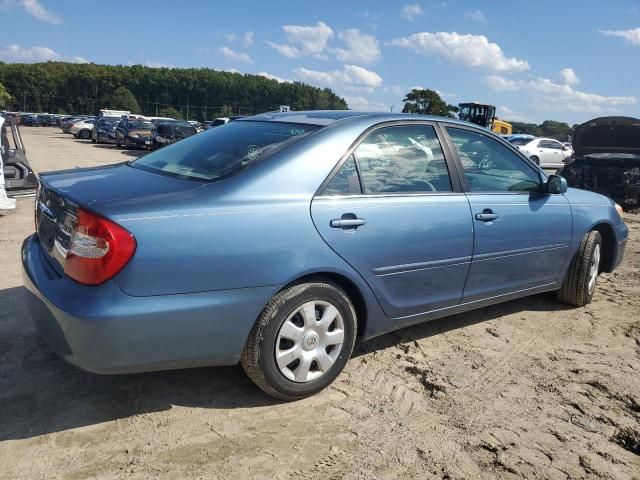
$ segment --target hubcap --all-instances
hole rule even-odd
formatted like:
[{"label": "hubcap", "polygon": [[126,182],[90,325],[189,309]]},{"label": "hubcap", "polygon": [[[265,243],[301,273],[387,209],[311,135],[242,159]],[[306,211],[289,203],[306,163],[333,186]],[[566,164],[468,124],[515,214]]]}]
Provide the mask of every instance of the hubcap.
[{"label": "hubcap", "polygon": [[276,363],[280,371],[285,377],[294,382],[303,383],[311,381],[321,377],[330,369],[337,359],[342,349],[344,338],[344,321],[336,307],[326,301],[309,301],[298,307],[285,321],[280,328],[275,345],[275,355]]},{"label": "hubcap", "polygon": [[596,244],[592,257],[590,269],[589,273],[588,290],[590,295],[594,293],[597,278],[599,271],[599,266],[601,254],[600,244]]}]

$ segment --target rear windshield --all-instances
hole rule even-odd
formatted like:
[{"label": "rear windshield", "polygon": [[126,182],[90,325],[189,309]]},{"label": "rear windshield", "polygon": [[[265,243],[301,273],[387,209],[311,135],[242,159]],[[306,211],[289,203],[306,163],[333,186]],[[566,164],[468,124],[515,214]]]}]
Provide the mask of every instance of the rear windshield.
[{"label": "rear windshield", "polygon": [[529,143],[534,139],[530,138],[514,138],[508,140],[512,145],[521,146],[525,145]]},{"label": "rear windshield", "polygon": [[132,166],[182,178],[205,180],[213,180],[229,175],[267,158],[298,140],[317,130],[319,126],[270,122],[241,121],[229,123],[201,134],[195,135],[160,150],[156,151],[130,163]]}]

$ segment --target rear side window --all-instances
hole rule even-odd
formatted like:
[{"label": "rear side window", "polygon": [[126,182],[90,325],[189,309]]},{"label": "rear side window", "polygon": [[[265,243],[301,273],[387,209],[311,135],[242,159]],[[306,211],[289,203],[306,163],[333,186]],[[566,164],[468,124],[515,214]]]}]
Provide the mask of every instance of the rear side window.
[{"label": "rear side window", "polygon": [[364,193],[411,193],[452,192],[452,187],[443,152],[434,128],[429,125],[404,125],[387,127],[376,130],[366,137],[354,152],[360,171]]},{"label": "rear side window", "polygon": [[521,158],[500,142],[484,134],[462,129],[447,127],[447,131],[454,145],[463,168],[468,190],[472,192],[539,192],[541,187],[540,175]]},{"label": "rear side window", "polygon": [[320,127],[313,125],[290,124],[277,122],[237,121],[221,126],[198,135],[194,135],[162,149],[158,150],[130,163],[134,167],[158,172],[164,174],[188,179],[213,180],[232,174],[253,164],[262,161],[315,131]]},{"label": "rear side window", "polygon": [[361,190],[357,171],[353,155],[350,155],[347,160],[325,188],[322,194],[325,195],[337,195],[360,194]]}]

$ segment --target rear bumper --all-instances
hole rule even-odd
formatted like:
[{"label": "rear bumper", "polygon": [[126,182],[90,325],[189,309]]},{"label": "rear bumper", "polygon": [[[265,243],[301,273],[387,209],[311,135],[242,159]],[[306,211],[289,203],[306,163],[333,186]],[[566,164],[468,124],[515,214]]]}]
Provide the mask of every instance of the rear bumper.
[{"label": "rear bumper", "polygon": [[83,286],[57,273],[51,266],[40,246],[37,238],[33,235],[25,240],[22,247],[23,279],[27,292],[27,304],[35,326],[55,353],[70,363],[84,370],[101,374],[126,373],[203,366],[232,365],[238,362],[246,340],[256,318],[278,287],[266,287],[147,297],[133,297],[125,294],[113,280],[97,287]]}]

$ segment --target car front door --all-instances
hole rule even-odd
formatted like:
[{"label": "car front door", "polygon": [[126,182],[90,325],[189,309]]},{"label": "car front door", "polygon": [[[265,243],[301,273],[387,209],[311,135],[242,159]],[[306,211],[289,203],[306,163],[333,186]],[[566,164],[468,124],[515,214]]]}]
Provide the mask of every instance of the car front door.
[{"label": "car front door", "polygon": [[435,124],[413,123],[381,126],[368,134],[343,160],[312,202],[312,217],[318,231],[330,247],[357,271],[369,284],[386,314],[391,317],[407,316],[455,305],[460,301],[471,260],[473,239],[471,214],[466,196],[461,191],[458,177],[451,175],[452,159],[445,159]]},{"label": "car front door", "polygon": [[565,265],[572,234],[572,217],[568,200],[562,195],[545,194],[540,172],[511,148],[489,134],[457,126],[447,126],[446,130],[456,153],[463,187],[467,193],[474,221],[474,252],[471,266],[464,291],[463,302],[471,302],[488,298],[550,286],[558,281]]},{"label": "car front door", "polygon": [[541,161],[543,157],[545,160],[540,162],[540,165],[556,167],[562,167],[564,157],[562,153],[562,145],[558,142],[550,140],[541,140],[539,144],[541,152]]}]

